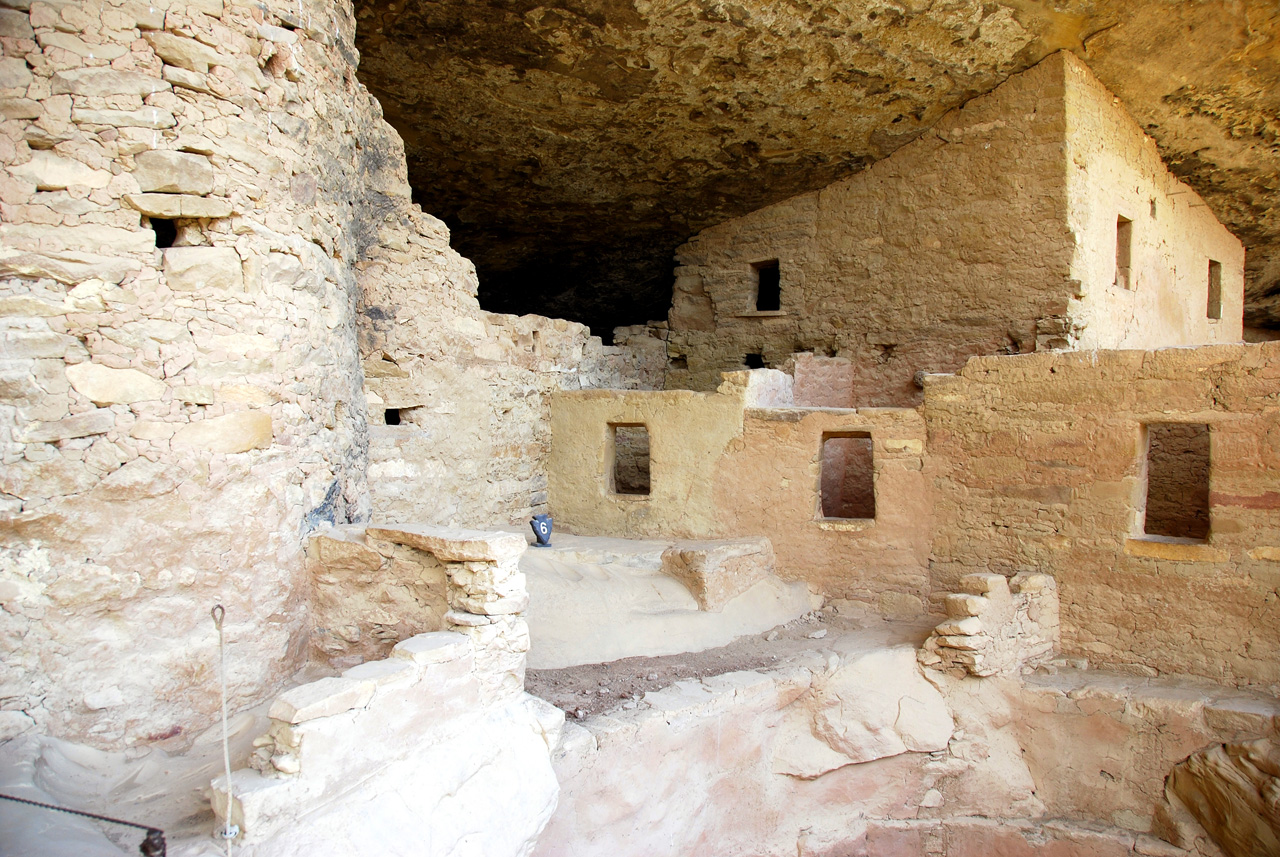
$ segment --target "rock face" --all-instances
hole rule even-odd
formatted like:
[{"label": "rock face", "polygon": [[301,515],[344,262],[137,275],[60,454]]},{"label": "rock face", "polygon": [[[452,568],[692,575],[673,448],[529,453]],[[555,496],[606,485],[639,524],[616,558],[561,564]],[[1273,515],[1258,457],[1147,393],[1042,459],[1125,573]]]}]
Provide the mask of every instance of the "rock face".
[{"label": "rock face", "polygon": [[455,227],[459,248],[479,265],[489,308],[569,316],[602,328],[662,317],[668,305],[670,251],[700,229],[849,175],[920,135],[947,111],[1062,48],[1078,54],[1156,140],[1171,169],[1205,197],[1215,214],[1245,241],[1249,254],[1249,318],[1277,323],[1280,220],[1273,197],[1280,168],[1276,118],[1280,113],[1280,70],[1274,50],[1280,23],[1269,0],[1248,0],[1226,13],[1211,4],[1065,2],[1054,5],[1014,2],[800,4],[783,7],[761,0],[732,4],[632,3],[438,3],[361,0],[357,5],[360,74],[405,140],[415,198]]},{"label": "rock face", "polygon": [[1219,745],[1193,755],[1175,768],[1170,778],[1171,788],[1229,857],[1260,857],[1280,853],[1280,743],[1273,739],[1260,739],[1255,741]]}]

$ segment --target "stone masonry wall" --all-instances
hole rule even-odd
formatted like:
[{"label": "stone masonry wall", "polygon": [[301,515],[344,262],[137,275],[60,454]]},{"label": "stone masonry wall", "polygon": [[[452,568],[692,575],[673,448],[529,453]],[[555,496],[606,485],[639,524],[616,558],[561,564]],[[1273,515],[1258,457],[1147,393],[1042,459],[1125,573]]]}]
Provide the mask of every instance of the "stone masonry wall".
[{"label": "stone masonry wall", "polygon": [[[549,393],[594,388],[653,389],[661,387],[666,360],[663,341],[639,336],[626,347],[606,346],[583,325],[535,316],[516,317],[479,311],[475,298],[477,281],[473,265],[448,247],[448,233],[436,219],[405,214],[383,227],[383,243],[361,267],[360,342],[370,400],[370,487],[375,520],[418,521],[455,526],[494,526],[522,522],[546,509],[546,463],[550,445]],[[386,426],[386,409],[397,409],[400,424]]]},{"label": "stone masonry wall", "polygon": [[[1064,655],[1087,657],[1092,664],[1205,676],[1224,683],[1272,685],[1280,681],[1279,589],[1280,581],[1280,414],[1274,404],[1280,393],[1280,346],[1269,343],[1150,351],[1104,351],[973,358],[958,375],[926,377],[923,413],[928,428],[930,464],[936,474],[936,528],[930,565],[935,593],[955,590],[966,573],[1043,572],[1057,579],[1061,603],[1061,642]],[[1147,445],[1143,425],[1178,422],[1210,426],[1209,533],[1205,541],[1144,536],[1142,526]]]},{"label": "stone masonry wall", "polygon": [[[728,373],[716,395],[685,391],[637,392],[597,390],[558,394],[552,401],[554,443],[550,465],[550,509],[565,530],[576,534],[652,538],[722,539],[767,536],[776,554],[779,577],[804,581],[826,596],[858,599],[891,616],[923,614],[930,587],[928,565],[932,515],[930,481],[925,466],[925,425],[916,409],[791,408],[790,378],[777,370]],[[823,438],[845,435],[870,436],[874,518],[824,518],[821,500]],[[650,492],[646,495],[618,493],[612,483],[611,425],[645,425],[650,435]]]},{"label": "stone masonry wall", "polygon": [[[917,371],[954,371],[969,355],[1035,351],[1038,339],[1060,329],[1071,291],[1067,278],[1073,243],[1066,227],[1066,200],[1061,148],[1065,128],[1062,63],[1051,59],[945,116],[930,132],[853,177],[708,229],[677,250],[676,284],[669,324],[669,353],[688,368],[670,372],[667,385],[711,390],[722,370],[742,368],[744,354],[761,353],[769,366],[780,366],[794,351],[844,357],[854,365],[852,403],[858,406],[912,405],[920,399],[913,378]],[[781,311],[755,314],[751,264],[770,259],[780,260]]]},{"label": "stone masonry wall", "polygon": [[[410,203],[402,144],[355,76],[354,23],[349,3],[197,0],[6,0],[0,14],[0,522],[4,556],[0,560],[0,703],[46,732],[106,746],[166,741],[179,746],[218,710],[209,607],[226,605],[232,709],[263,699],[303,662],[309,625],[304,540],[330,525],[404,514],[439,522],[513,520],[538,507],[546,416],[542,392],[597,381],[625,387],[648,383],[629,368],[630,351],[604,349],[578,325],[484,314],[475,303],[475,270],[448,247],[447,230]],[[371,358],[419,377],[430,398],[400,427],[376,428],[371,492],[365,372]]]},{"label": "stone masonry wall", "polygon": [[[376,207],[409,204],[397,140],[386,133],[377,105],[354,80],[351,11],[342,4],[87,1],[10,3],[3,11],[0,146],[0,326],[3,543],[0,638],[6,665],[0,685],[4,708],[23,710],[45,731],[108,745],[182,738],[214,716],[218,700],[208,611],[216,601],[227,606],[233,708],[263,694],[298,667],[303,645],[302,536],[319,525],[367,517],[365,419],[355,335],[356,280],[347,262],[361,255]],[[156,223],[172,222],[175,247],[157,248]]]},{"label": "stone masonry wall", "polygon": [[[668,324],[654,329],[667,339],[673,366],[667,386],[712,390],[721,371],[737,369],[758,356],[768,366],[781,369],[796,352],[798,403],[852,406],[905,406],[921,401],[915,373],[955,371],[968,357],[1067,348],[1155,347],[1240,341],[1244,259],[1241,244],[1216,219],[1196,194],[1165,169],[1154,143],[1080,60],[1063,51],[942,118],[931,131],[857,175],[703,231],[678,250],[675,289]],[[760,263],[776,259],[781,278],[780,309],[759,312],[756,302]],[[1130,219],[1129,270],[1117,278],[1117,216]],[[799,379],[800,369],[824,374],[817,387],[839,382],[822,401],[811,400]],[[1210,261],[1217,262],[1218,300],[1209,299]]]}]

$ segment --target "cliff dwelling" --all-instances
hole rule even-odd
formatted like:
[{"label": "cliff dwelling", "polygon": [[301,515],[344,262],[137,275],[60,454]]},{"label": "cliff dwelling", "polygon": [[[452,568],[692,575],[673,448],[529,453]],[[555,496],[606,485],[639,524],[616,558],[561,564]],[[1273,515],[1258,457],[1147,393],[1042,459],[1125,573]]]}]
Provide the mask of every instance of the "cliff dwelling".
[{"label": "cliff dwelling", "polygon": [[519,3],[395,0],[0,0],[0,855],[438,855],[442,857],[1032,857],[1257,857],[1280,854],[1280,15],[1272,2],[614,2]]}]

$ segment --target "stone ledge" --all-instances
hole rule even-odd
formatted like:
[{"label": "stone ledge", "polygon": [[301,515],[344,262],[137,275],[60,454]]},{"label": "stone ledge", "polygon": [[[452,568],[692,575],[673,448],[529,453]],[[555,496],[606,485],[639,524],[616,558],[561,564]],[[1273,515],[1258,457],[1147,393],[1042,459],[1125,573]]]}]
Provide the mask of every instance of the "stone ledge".
[{"label": "stone ledge", "polygon": [[1126,538],[1124,552],[1130,556],[1185,562],[1219,563],[1229,561],[1229,551],[1213,547],[1207,543],[1189,539],[1177,539],[1169,537]]},{"label": "stone ledge", "polygon": [[398,525],[369,526],[366,531],[369,537],[382,539],[428,552],[443,562],[489,561],[494,562],[517,558],[525,551],[528,545],[523,537],[513,533],[452,528],[423,524],[402,524]]},{"label": "stone ledge", "polygon": [[814,522],[820,530],[833,531],[844,531],[849,532],[866,530],[874,527],[876,522],[875,518],[857,519],[845,519],[819,518]]}]

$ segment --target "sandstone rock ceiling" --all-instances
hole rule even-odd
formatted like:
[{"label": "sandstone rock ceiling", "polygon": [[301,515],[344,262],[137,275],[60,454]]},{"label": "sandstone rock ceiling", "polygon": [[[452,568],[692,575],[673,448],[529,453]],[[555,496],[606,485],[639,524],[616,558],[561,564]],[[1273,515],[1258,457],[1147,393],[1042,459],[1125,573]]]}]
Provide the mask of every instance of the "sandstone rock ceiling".
[{"label": "sandstone rock ceiling", "polygon": [[1076,51],[1155,139],[1172,170],[1193,186],[1248,247],[1247,319],[1280,328],[1280,5],[1274,0],[1153,0],[1037,2],[1033,0],[830,0],[548,0],[357,0],[360,77],[381,101],[388,121],[404,136],[415,200],[452,227],[455,246],[477,264],[485,309],[574,318],[607,335],[613,325],[666,317],[674,247],[699,229],[853,173],[926,131],[942,114],[1060,48]]}]

